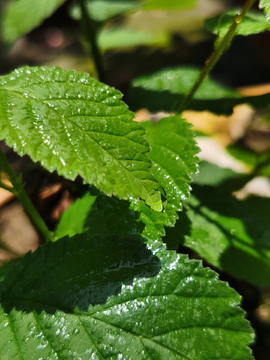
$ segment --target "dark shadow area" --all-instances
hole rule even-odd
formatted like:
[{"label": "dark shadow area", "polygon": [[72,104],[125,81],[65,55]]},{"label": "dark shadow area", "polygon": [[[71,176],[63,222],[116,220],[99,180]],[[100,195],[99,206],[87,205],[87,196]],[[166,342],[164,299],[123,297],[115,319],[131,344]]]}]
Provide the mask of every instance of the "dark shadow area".
[{"label": "dark shadow area", "polygon": [[93,236],[89,232],[70,238],[65,237],[54,243],[49,243],[40,248],[34,253],[29,253],[15,266],[11,268],[6,278],[1,284],[1,302],[5,312],[10,312],[13,308],[27,312],[35,311],[39,313],[43,310],[51,314],[58,310],[71,314],[76,306],[81,311],[87,311],[90,305],[105,304],[109,296],[120,294],[122,284],[131,285],[135,278],[149,278],[157,275],[161,267],[160,261],[145,245],[142,238],[138,236],[123,237],[111,236],[104,237]]},{"label": "dark shadow area", "polygon": [[[134,87],[130,89],[129,96],[129,106],[133,112],[142,108],[147,108],[151,112],[166,111],[170,112],[174,110],[177,104],[180,104],[186,95],[180,94],[174,94],[167,90],[159,91],[148,90],[141,87]],[[239,104],[247,103],[258,109],[267,107],[269,103],[270,94],[253,97],[226,98],[218,99],[193,99],[187,109],[198,111],[205,111],[207,110],[216,114],[222,114],[229,115],[233,112],[233,107]]]},{"label": "dark shadow area", "polygon": [[233,179],[229,187],[227,182],[218,187],[208,186],[200,186],[193,184],[193,193],[200,202],[206,207],[213,211],[214,211],[223,216],[230,217],[234,217],[240,219],[244,223],[247,233],[254,239],[256,239],[256,243],[253,245],[257,250],[264,249],[270,250],[270,229],[269,225],[270,203],[270,199],[254,196],[250,197],[246,200],[240,201],[231,195],[232,190],[228,191],[229,188],[232,189],[232,183],[236,188],[239,186],[238,179]]}]

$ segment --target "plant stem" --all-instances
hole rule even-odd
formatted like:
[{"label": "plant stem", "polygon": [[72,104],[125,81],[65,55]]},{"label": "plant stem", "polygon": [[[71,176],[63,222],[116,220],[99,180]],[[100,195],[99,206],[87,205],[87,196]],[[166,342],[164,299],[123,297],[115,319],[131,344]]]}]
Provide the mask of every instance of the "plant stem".
[{"label": "plant stem", "polygon": [[205,66],[199,75],[198,79],[196,81],[188,94],[180,105],[177,105],[176,112],[182,113],[188,106],[192,100],[195,93],[205,78],[213,68],[223,53],[226,51],[230,44],[236,33],[237,28],[241,22],[256,0],[248,0],[245,4],[241,11],[239,11],[229,29],[222,39],[219,40],[215,47],[214,51],[211,56],[206,62]]},{"label": "plant stem", "polygon": [[24,189],[20,179],[13,170],[10,165],[8,161],[1,148],[0,149],[0,163],[3,169],[10,181],[13,187],[12,191],[14,194],[23,205],[25,210],[29,216],[39,235],[47,242],[52,238],[52,233],[48,229],[46,225],[35,208]]},{"label": "plant stem", "polygon": [[98,79],[99,80],[103,82],[105,82],[102,54],[101,53],[99,47],[97,43],[97,36],[96,27],[94,22],[90,17],[86,8],[84,0],[78,0],[78,3],[80,7],[81,11],[81,29],[83,36],[84,36],[91,47],[93,59]]}]

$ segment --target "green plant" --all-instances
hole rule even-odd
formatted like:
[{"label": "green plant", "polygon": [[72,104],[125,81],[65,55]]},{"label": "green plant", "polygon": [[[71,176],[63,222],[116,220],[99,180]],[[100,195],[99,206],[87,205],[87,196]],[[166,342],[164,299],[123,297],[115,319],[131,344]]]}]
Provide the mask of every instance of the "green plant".
[{"label": "green plant", "polygon": [[[231,195],[232,191],[238,189],[258,171],[256,164],[248,176],[223,171],[208,164],[201,164],[201,172],[212,176],[193,178],[193,191],[190,197],[191,176],[198,171],[198,150],[191,127],[179,114],[188,107],[195,109],[209,109],[216,112],[230,112],[235,104],[248,102],[255,106],[268,106],[267,97],[244,98],[235,92],[224,88],[209,79],[201,83],[238,31],[244,31],[245,15],[255,1],[248,0],[244,8],[232,20],[232,26],[217,19],[207,24],[208,28],[219,34],[212,57],[201,73],[195,69],[170,69],[134,80],[130,95],[133,108],[145,106],[154,110],[172,110],[174,105],[178,113],[162,119],[156,124],[145,122],[140,124],[133,121],[133,115],[121,100],[122,94],[84,73],[44,67],[24,67],[0,78],[0,137],[20,155],[27,154],[49,171],[55,171],[73,181],[79,174],[90,187],[63,215],[54,233],[49,232],[26,195],[21,183],[1,153],[0,161],[14,188],[9,189],[20,199],[39,232],[47,243],[35,252],[27,254],[15,264],[8,264],[1,269],[0,359],[252,359],[248,345],[254,340],[253,332],[240,307],[240,296],[212,270],[203,267],[201,261],[190,259],[174,250],[180,244],[190,247],[213,265],[225,270],[234,276],[256,284],[270,284],[270,230],[267,216],[270,206],[269,199],[253,198],[240,202]],[[144,6],[148,9],[169,7],[175,9],[195,3],[188,1],[132,1],[98,1],[79,1],[73,11],[82,21],[82,29],[87,45],[91,46],[98,77],[104,79],[100,49],[97,45],[98,32],[105,20],[126,11],[133,11]],[[61,5],[63,1],[39,1],[19,0],[6,9],[4,20],[4,39],[11,41],[34,27]],[[265,31],[266,21],[260,16],[254,16],[256,31]],[[24,23],[16,20],[30,8],[34,15],[39,10],[38,16],[29,15]],[[260,1],[267,14],[270,1]]]}]

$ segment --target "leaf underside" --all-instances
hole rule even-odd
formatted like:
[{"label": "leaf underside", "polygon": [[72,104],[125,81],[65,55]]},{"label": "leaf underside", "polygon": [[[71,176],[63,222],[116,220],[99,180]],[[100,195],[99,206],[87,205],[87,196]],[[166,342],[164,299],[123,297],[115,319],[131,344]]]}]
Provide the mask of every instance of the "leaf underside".
[{"label": "leaf underside", "polygon": [[24,67],[0,78],[0,128],[1,138],[20,155],[28,154],[35,161],[39,161],[49,171],[57,170],[59,174],[73,181],[79,174],[86,183],[92,184],[108,195],[114,195],[125,199],[129,198],[142,199],[155,210],[161,211],[159,186],[150,173],[151,162],[146,153],[150,150],[147,142],[142,136],[145,132],[144,128],[139,124],[133,121],[133,115],[121,100],[122,94],[114,89],[100,83],[86,74],[73,71],[66,71],[60,68],[33,67],[35,68]]},{"label": "leaf underside", "polygon": [[57,359],[120,359],[201,359],[205,360],[217,358],[252,359],[248,345],[254,338],[248,322],[244,318],[244,312],[239,306],[240,296],[224,282],[219,281],[216,273],[209,269],[203,269],[199,261],[188,260],[186,256],[166,251],[161,243],[153,243],[147,248],[139,238],[90,237],[89,233],[76,236],[70,239],[65,238],[40,248],[33,254],[29,254],[13,267],[0,286],[1,294],[0,331],[0,349],[1,359],[11,359],[32,358],[34,353],[36,358]]}]

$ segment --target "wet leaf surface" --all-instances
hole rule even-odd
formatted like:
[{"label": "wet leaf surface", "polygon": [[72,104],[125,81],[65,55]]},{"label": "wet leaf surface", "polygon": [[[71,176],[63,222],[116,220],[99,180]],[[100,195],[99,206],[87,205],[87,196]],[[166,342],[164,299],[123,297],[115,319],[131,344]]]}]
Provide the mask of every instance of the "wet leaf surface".
[{"label": "wet leaf surface", "polygon": [[132,121],[133,115],[121,100],[122,94],[118,91],[105,85],[90,77],[85,73],[78,73],[74,71],[66,71],[60,68],[33,67],[35,68],[24,67],[0,78],[0,90],[1,94],[0,113],[2,120],[0,127],[2,139],[20,155],[28,154],[35,161],[40,161],[43,166],[50,171],[56,170],[61,175],[73,181],[78,174],[88,183],[93,184],[109,196],[113,194],[125,199],[131,197],[136,199],[141,198],[154,209],[160,211],[161,206],[159,186],[150,173],[151,162],[146,154],[150,150],[147,141],[141,136],[146,132],[140,124]]},{"label": "wet leaf surface", "polygon": [[[0,343],[1,353],[12,359],[31,358],[32,354],[49,359],[79,358],[84,359],[124,358],[157,359],[202,359],[219,358],[252,359],[248,345],[253,339],[252,331],[239,306],[240,296],[224,282],[219,281],[216,273],[209,269],[203,269],[199,261],[188,260],[186,256],[166,251],[163,244],[153,242],[146,247],[139,239],[94,238],[84,233],[70,239],[64,238],[55,243],[45,245],[33,254],[29,254],[12,268],[1,285]],[[81,261],[71,261],[78,257]]]}]

